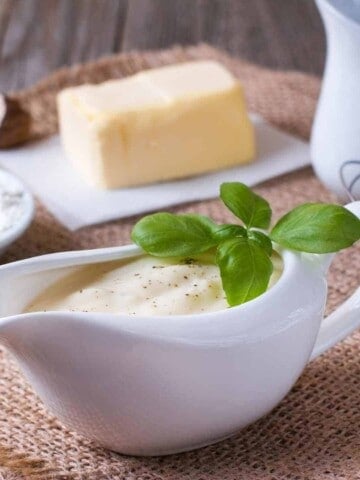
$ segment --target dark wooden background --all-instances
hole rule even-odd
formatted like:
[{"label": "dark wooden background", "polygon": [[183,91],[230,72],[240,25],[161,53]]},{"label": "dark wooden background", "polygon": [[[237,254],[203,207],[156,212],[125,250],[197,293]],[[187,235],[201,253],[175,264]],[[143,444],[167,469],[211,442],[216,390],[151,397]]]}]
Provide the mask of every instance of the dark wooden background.
[{"label": "dark wooden background", "polygon": [[31,84],[50,71],[61,66],[79,62],[115,52],[137,49],[152,49],[166,47],[173,44],[193,44],[203,41],[222,48],[233,54],[264,65],[280,69],[292,69],[321,74],[324,60],[324,34],[320,18],[313,0],[0,0],[0,91],[14,90]]}]

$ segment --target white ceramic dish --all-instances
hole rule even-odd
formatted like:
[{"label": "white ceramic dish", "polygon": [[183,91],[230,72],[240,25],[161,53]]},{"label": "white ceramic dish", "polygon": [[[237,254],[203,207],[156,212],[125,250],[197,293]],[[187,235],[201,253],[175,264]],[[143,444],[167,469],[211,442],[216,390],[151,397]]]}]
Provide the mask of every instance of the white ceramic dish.
[{"label": "white ceramic dish", "polygon": [[[322,322],[327,290],[325,275],[333,255],[314,255],[283,252],[284,270],[280,280],[265,294],[243,305],[222,311],[189,316],[155,317],[117,315],[94,313],[51,312],[20,314],[26,304],[46,286],[79,265],[135,256],[140,252],[136,246],[131,246],[76,252],[57,253],[13,263],[0,268],[0,340],[14,355],[34,388],[48,407],[64,424],[107,447],[122,453],[137,455],[161,455],[184,451],[213,443],[231,435],[268,412],[279,403],[293,385],[309,360],[314,358],[343,338],[360,325],[360,289],[334,313]],[[360,217],[360,201],[348,207]]]},{"label": "white ceramic dish", "polygon": [[[65,156],[58,136],[53,136],[41,141],[28,144],[24,147],[0,151],[0,164],[24,178],[34,193],[57,219],[68,228],[72,230],[89,225],[151,211],[164,209],[170,206],[192,201],[217,197],[220,183],[228,181],[240,180],[250,187],[263,181],[306,166],[310,163],[309,152],[309,144],[271,126],[259,116],[253,114],[252,119],[256,130],[257,154],[256,162],[229,169],[180,180],[111,191],[97,190],[87,185],[77,174]],[[46,170],[46,183],[43,178],[47,158],[51,158],[51,168]]]},{"label": "white ceramic dish", "polygon": [[5,183],[9,183],[24,192],[21,200],[23,209],[21,215],[15,223],[9,228],[0,233],[0,255],[15,241],[24,233],[30,224],[34,216],[34,202],[32,194],[30,192],[20,179],[14,175],[4,170],[0,170],[0,180]]}]

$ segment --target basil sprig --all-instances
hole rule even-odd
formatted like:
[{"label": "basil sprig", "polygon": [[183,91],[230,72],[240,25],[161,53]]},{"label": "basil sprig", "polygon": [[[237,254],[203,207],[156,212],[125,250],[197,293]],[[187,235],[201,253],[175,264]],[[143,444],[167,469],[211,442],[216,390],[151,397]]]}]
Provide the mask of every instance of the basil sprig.
[{"label": "basil sprig", "polygon": [[238,305],[255,298],[265,292],[268,287],[273,268],[271,257],[273,252],[272,241],[287,249],[311,253],[324,253],[335,252],[350,246],[360,239],[360,220],[351,212],[339,205],[315,203],[310,203],[298,206],[280,219],[268,234],[264,230],[270,227],[272,212],[269,203],[241,182],[222,183],[220,190],[220,198],[233,214],[240,220],[243,224],[217,224],[205,216],[194,214],[184,214],[158,213],[146,216],[136,223],[132,231],[132,240],[150,255],[161,257],[191,257],[213,249],[215,254],[214,258],[220,270],[223,288],[230,306]]},{"label": "basil sprig", "polygon": [[294,250],[312,253],[331,253],[349,247],[360,238],[360,220],[350,211],[339,205],[315,203],[309,203],[298,206],[281,218],[273,228],[271,232],[271,239],[282,246]]}]

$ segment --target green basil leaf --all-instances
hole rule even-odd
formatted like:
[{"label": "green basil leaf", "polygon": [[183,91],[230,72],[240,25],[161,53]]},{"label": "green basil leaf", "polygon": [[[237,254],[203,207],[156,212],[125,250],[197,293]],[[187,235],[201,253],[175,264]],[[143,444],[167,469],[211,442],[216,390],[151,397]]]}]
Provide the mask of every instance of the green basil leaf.
[{"label": "green basil leaf", "polygon": [[263,198],[253,192],[250,188],[243,184],[238,182],[231,182],[229,183],[223,183],[220,188],[220,196],[225,205],[229,208],[234,215],[241,219],[248,228],[254,227],[266,229],[269,227],[272,213],[269,203]]},{"label": "green basil leaf", "polygon": [[261,246],[252,240],[247,238],[236,238],[225,242],[219,245],[217,252],[216,260],[220,270],[223,288],[230,306],[238,305],[253,299],[265,292],[268,286],[273,269],[273,265],[271,259]]},{"label": "green basil leaf", "polygon": [[360,220],[352,213],[342,206],[329,204],[313,203],[309,203],[298,206],[280,219],[271,231],[271,239],[284,247],[294,250],[312,253],[331,253],[348,247],[360,239]]},{"label": "green basil leaf", "polygon": [[248,233],[248,237],[251,239],[264,249],[269,256],[271,256],[273,248],[272,243],[270,239],[267,235],[262,232],[255,230],[250,230]]},{"label": "green basil leaf", "polygon": [[206,251],[215,246],[218,242],[214,237],[214,233],[218,226],[207,217],[194,214],[177,215],[169,213],[157,213],[155,214],[146,216],[136,223],[132,231],[131,238],[138,245],[146,252],[152,255],[161,257],[178,256],[192,256]]},{"label": "green basil leaf", "polygon": [[219,243],[228,239],[230,239],[236,237],[246,237],[247,235],[247,231],[243,226],[234,224],[222,224],[224,225],[219,225],[215,233],[214,234],[215,238],[217,239]]}]

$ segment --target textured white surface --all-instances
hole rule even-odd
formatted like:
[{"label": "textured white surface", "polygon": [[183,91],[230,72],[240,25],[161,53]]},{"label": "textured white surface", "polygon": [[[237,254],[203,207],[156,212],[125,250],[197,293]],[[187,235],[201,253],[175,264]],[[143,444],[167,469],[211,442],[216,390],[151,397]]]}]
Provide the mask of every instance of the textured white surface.
[{"label": "textured white surface", "polygon": [[23,187],[17,180],[10,177],[2,172],[0,172],[0,235],[6,230],[10,228],[21,219],[25,209],[25,193]]},{"label": "textured white surface", "polygon": [[271,126],[259,117],[252,117],[255,125],[258,155],[254,163],[187,179],[133,188],[106,191],[98,190],[87,185],[73,169],[63,153],[58,136],[21,148],[0,152],[0,165],[4,166],[24,179],[32,190],[61,223],[73,230],[84,226],[159,209],[186,202],[216,197],[221,183],[227,181],[241,181],[251,186],[263,181],[303,167],[310,163],[309,148],[308,144]]}]

